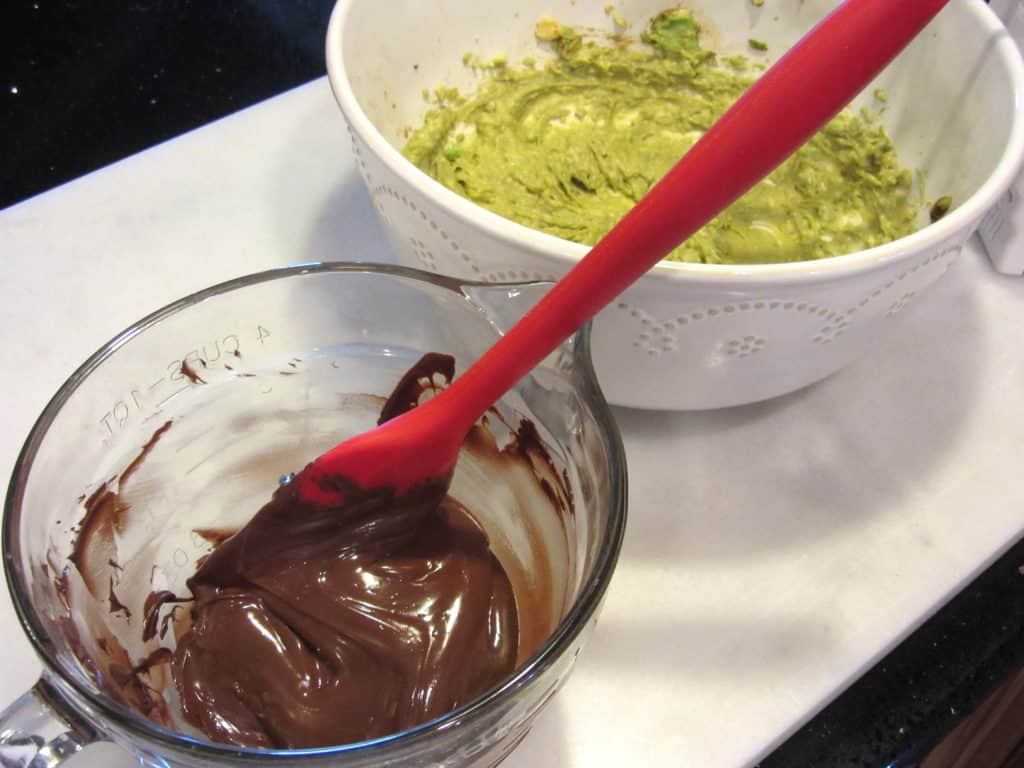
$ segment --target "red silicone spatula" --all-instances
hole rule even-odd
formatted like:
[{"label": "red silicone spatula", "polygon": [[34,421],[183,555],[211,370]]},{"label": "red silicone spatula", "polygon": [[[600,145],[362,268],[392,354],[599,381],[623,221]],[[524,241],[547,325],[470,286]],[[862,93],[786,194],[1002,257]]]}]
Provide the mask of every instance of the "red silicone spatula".
[{"label": "red silicone spatula", "polygon": [[444,477],[454,469],[459,447],[474,422],[525,374],[646,271],[776,167],[846,105],[941,9],[948,0],[847,0],[774,64],[671,170],[551,291],[486,353],[438,396],[390,422],[338,445],[315,460],[294,481],[300,498],[313,504],[337,504],[344,501],[336,478],[344,478],[364,489],[388,487],[401,494],[422,481]]}]

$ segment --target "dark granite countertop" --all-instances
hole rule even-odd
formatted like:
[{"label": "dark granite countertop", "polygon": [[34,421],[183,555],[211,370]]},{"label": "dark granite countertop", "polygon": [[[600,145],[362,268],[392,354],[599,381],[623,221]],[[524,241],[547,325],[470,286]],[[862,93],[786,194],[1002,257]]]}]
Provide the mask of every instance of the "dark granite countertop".
[{"label": "dark granite countertop", "polygon": [[[7,0],[0,29],[0,130],[5,153],[0,168],[0,209],[128,155],[324,74],[323,40],[331,3],[327,0],[236,0],[230,3],[207,0],[147,0],[113,3],[78,0]],[[913,766],[999,683],[1024,667],[1024,546],[1023,540],[830,706],[762,763],[763,768],[803,768],[807,766]]]}]

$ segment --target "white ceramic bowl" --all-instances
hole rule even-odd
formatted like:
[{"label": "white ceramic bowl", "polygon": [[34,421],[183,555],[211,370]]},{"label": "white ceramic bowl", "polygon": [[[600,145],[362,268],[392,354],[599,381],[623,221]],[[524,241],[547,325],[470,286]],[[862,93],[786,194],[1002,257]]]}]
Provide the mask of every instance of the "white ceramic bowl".
[{"label": "white ceramic bowl", "polygon": [[[942,220],[891,244],[827,260],[776,265],[732,266],[662,262],[596,318],[593,355],[602,385],[612,403],[648,408],[695,409],[737,405],[777,396],[820,380],[857,358],[894,325],[905,308],[948,268],[989,207],[1006,190],[1020,168],[1024,151],[1024,66],[1020,54],[995,15],[980,0],[954,0],[867,91],[883,86],[890,98],[882,119],[906,166],[923,170],[927,199],[950,194],[956,207]],[[417,126],[426,108],[421,91],[443,84],[472,89],[475,79],[461,58],[468,50],[486,57],[506,53],[511,60],[538,53],[533,31],[536,19],[549,14],[567,23],[611,29],[602,0],[338,0],[330,22],[326,45],[329,80],[348,124],[359,168],[390,238],[403,263],[466,278],[500,281],[558,278],[586,254],[587,248],[509,221],[449,191],[402,157],[403,129]],[[784,51],[837,4],[834,0],[770,0],[758,9],[748,0],[696,0],[685,4],[696,11],[718,52],[747,52],[747,38],[766,40],[772,52]],[[669,0],[621,0],[615,7],[626,19],[644,21],[673,3]]]}]

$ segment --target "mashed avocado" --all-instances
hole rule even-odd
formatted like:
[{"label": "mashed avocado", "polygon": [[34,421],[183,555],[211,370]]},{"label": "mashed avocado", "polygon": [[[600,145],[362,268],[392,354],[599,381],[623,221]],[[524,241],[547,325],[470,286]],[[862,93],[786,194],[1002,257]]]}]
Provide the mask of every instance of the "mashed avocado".
[{"label": "mashed avocado", "polygon": [[[458,193],[509,219],[572,241],[592,245],[618,221],[756,79],[756,70],[744,57],[719,58],[701,45],[699,25],[689,13],[676,9],[655,16],[637,45],[620,36],[588,37],[549,18],[539,21],[538,38],[551,41],[557,56],[545,65],[511,67],[503,62],[480,68],[486,74],[476,92],[467,96],[450,89],[437,89],[435,105],[404,147],[404,154],[424,171]],[[786,262],[839,255],[890,241],[915,231],[919,206],[911,198],[911,173],[899,165],[893,145],[871,114],[844,111],[786,162],[667,258],[678,261],[735,264]]]}]

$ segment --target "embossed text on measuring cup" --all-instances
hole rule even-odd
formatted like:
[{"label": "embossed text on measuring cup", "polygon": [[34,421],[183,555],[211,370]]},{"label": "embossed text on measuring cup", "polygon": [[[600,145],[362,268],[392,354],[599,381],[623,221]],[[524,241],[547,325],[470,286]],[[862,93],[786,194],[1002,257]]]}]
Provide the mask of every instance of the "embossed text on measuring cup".
[{"label": "embossed text on measuring cup", "polygon": [[129,387],[124,395],[113,402],[107,411],[98,418],[99,438],[105,443],[129,426],[160,411],[169,401],[192,386],[205,384],[214,376],[248,376],[241,370],[246,344],[253,344],[261,346],[271,343],[272,331],[259,323],[255,327],[239,333],[229,333],[194,346],[184,354],[169,361],[150,378]]}]

